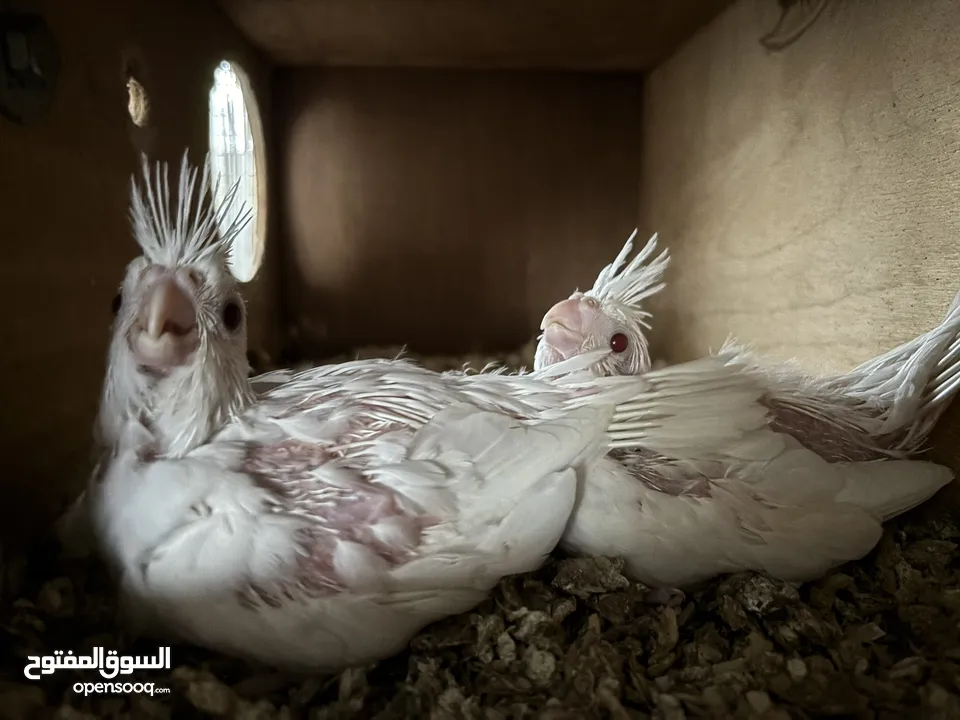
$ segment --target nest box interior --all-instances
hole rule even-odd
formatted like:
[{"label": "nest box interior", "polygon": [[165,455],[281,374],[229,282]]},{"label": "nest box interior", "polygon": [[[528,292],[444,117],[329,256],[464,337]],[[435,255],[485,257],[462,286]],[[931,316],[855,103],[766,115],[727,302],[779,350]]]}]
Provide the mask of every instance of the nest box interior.
[{"label": "nest box interior", "polygon": [[[960,155],[959,5],[951,0],[850,2],[557,0],[270,0],[69,2],[10,0],[0,10],[41,19],[45,31],[4,23],[4,83],[24,117],[4,116],[0,146],[5,261],[0,266],[6,388],[0,432],[19,519],[50,511],[82,483],[88,466],[89,434],[103,373],[112,297],[135,248],[127,221],[129,182],[140,153],[176,162],[188,146],[195,161],[211,147],[211,95],[217,70],[226,61],[241,87],[253,146],[250,192],[257,205],[245,290],[252,347],[280,360],[326,356],[366,344],[404,344],[428,354],[511,350],[533,337],[546,307],[592,280],[636,226],[642,239],[657,231],[674,256],[666,290],[654,301],[654,354],[672,362],[716,349],[730,333],[777,358],[795,357],[810,368],[844,370],[935,325],[958,291]],[[946,418],[936,452],[955,465],[953,419]]]},{"label": "nest box interior", "polygon": [[[936,326],[960,291],[960,3],[956,0],[107,0],[0,0],[0,377],[0,493],[0,646],[0,718],[379,717],[535,717],[611,717],[922,717],[960,717],[959,522],[950,507],[933,520],[889,523],[874,553],[801,588],[757,573],[742,573],[693,589],[677,606],[650,608],[618,558],[553,558],[537,573],[504,579],[487,603],[427,629],[402,653],[370,670],[350,669],[337,678],[301,677],[294,684],[219,654],[178,646],[166,696],[79,696],[68,663],[42,683],[23,680],[23,655],[125,646],[113,623],[112,586],[88,564],[56,560],[41,536],[92,475],[91,446],[118,286],[137,251],[128,220],[131,177],[142,159],[200,162],[207,152],[256,214],[236,245],[233,269],[245,298],[251,355],[266,365],[288,365],[403,345],[441,370],[500,358],[516,368],[548,307],[591,283],[636,227],[640,243],[656,232],[672,256],[665,290],[651,300],[653,360],[678,363],[718,349],[730,334],[774,360],[794,359],[810,371],[843,372]],[[931,458],[960,472],[960,404],[954,404],[933,433]],[[360,621],[336,610],[336,643],[320,632],[305,639],[346,648]],[[940,511],[956,497],[956,490],[938,495],[924,510]],[[675,539],[649,532],[660,549]]]}]

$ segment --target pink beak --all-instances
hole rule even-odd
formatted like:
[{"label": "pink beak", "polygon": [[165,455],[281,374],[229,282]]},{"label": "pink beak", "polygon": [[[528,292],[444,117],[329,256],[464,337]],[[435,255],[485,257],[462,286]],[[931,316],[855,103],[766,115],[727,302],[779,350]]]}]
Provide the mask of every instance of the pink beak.
[{"label": "pink beak", "polygon": [[197,329],[197,309],[190,295],[180,283],[176,274],[158,270],[156,278],[142,297],[140,312],[130,338],[131,347],[138,362],[142,365],[160,370],[167,369],[185,364],[199,345],[199,335]]},{"label": "pink beak", "polygon": [[540,327],[544,334],[544,342],[564,359],[572,357],[580,351],[588,329],[599,312],[599,303],[593,298],[578,293],[573,296],[556,304],[548,310],[542,320]]},{"label": "pink beak", "polygon": [[192,301],[172,276],[165,276],[156,281],[145,297],[139,318],[140,324],[150,339],[158,340],[167,333],[177,336],[186,336],[196,327],[196,310]]}]

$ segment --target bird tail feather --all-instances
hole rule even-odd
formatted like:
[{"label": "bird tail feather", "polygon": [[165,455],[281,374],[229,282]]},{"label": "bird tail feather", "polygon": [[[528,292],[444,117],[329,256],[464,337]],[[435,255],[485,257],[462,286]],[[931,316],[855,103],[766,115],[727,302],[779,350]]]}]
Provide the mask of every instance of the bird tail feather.
[{"label": "bird tail feather", "polygon": [[850,503],[867,511],[885,522],[924,503],[953,480],[954,474],[949,468],[929,462],[913,460],[889,460],[876,462],[841,463],[846,481],[844,488],[836,497],[836,501]]},{"label": "bird tail feather", "polygon": [[882,432],[892,432],[909,429],[902,443],[904,451],[915,451],[923,445],[940,417],[960,389],[960,293],[958,293],[941,323],[933,329],[904,344],[857,367],[847,376],[835,379],[834,383],[844,382],[846,393],[875,398],[890,408],[884,421]]}]

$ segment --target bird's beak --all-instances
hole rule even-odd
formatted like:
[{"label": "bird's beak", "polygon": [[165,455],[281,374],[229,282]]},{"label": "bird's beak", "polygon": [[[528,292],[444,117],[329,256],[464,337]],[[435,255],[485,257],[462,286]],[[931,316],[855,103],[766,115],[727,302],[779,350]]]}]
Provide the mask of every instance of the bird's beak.
[{"label": "bird's beak", "polygon": [[577,354],[582,348],[587,331],[599,311],[599,305],[595,299],[578,294],[556,304],[547,311],[542,320],[540,328],[543,332],[543,342],[563,359],[567,359]]},{"label": "bird's beak", "polygon": [[141,298],[141,306],[131,338],[132,349],[139,363],[150,368],[163,370],[185,364],[200,343],[197,328],[197,309],[190,295],[172,273],[165,273],[154,281]]},{"label": "bird's beak", "polygon": [[139,319],[142,328],[150,339],[159,340],[164,334],[169,333],[175,336],[185,336],[196,327],[196,309],[193,302],[172,276],[165,276],[156,281],[145,296]]},{"label": "bird's beak", "polygon": [[581,321],[579,307],[579,299],[574,298],[570,298],[556,304],[550,308],[544,316],[541,322],[540,329],[545,332],[551,325],[556,325],[572,331],[580,329]]}]

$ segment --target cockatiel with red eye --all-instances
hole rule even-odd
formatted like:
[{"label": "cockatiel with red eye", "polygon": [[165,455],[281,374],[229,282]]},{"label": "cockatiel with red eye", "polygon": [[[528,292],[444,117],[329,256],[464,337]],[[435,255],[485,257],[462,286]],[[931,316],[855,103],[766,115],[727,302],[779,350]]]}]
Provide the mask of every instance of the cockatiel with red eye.
[{"label": "cockatiel with red eye", "polygon": [[[86,524],[117,579],[125,617],[135,631],[171,636],[227,653],[297,670],[332,670],[396,653],[421,627],[479,603],[503,576],[535,570],[560,539],[577,500],[578,483],[629,482],[624,468],[606,457],[612,438],[657,446],[689,412],[685,405],[660,409],[683,374],[597,378],[582,370],[599,359],[591,352],[530,375],[434,373],[407,361],[370,360],[261,377],[262,394],[253,394],[247,377],[244,310],[227,267],[229,242],[246,217],[240,212],[226,231],[230,203],[210,205],[207,168],[199,188],[185,155],[172,218],[166,169],[144,167],[144,188],[134,183],[132,206],[134,234],[144,254],[129,265],[114,326],[98,426],[105,457],[82,499],[60,525],[61,539],[70,546]],[[706,407],[713,407],[710,389],[702,393]]]},{"label": "cockatiel with red eye", "polygon": [[[587,485],[563,543],[572,550],[594,554],[624,553],[633,576],[660,589],[682,587],[721,571],[762,570],[787,580],[808,581],[842,562],[864,556],[880,537],[881,523],[924,502],[952,479],[947,469],[905,459],[918,453],[960,384],[960,295],[939,327],[843,375],[815,379],[792,365],[768,363],[729,341],[720,352],[704,360],[704,367],[731,368],[741,375],[740,393],[722,399],[722,407],[708,408],[704,400],[702,417],[663,448],[621,442],[611,455],[635,478],[627,486],[612,478],[607,483]],[[649,256],[654,240],[620,273],[630,249],[630,241],[613,264],[604,269],[590,294],[603,304],[575,296],[552,307],[545,316],[537,353],[539,370],[555,359],[570,359],[584,348],[610,347],[610,361],[594,366],[598,375],[647,369],[646,342],[630,336],[636,359],[618,363],[618,332],[645,327],[650,316],[631,300],[651,288],[660,289],[664,264],[643,265],[639,260]],[[708,417],[723,423],[748,410],[756,418],[757,442],[716,443]],[[697,387],[715,387],[715,377],[688,375],[691,407],[698,402]]]},{"label": "cockatiel with red eye", "polygon": [[627,266],[623,267],[632,250],[637,231],[635,229],[614,261],[600,272],[592,288],[585,292],[576,291],[567,299],[556,304],[545,314],[540,328],[543,333],[536,348],[534,367],[538,369],[584,353],[596,350],[609,350],[609,355],[596,366],[595,372],[604,375],[625,375],[645,373],[651,366],[648,342],[644,331],[649,329],[650,313],[643,309],[642,302],[664,288],[663,275],[670,261],[669,253],[665,250],[655,257],[658,236],[653,236]]}]

